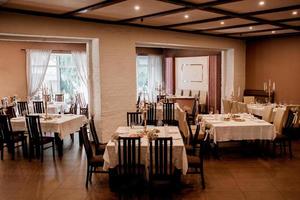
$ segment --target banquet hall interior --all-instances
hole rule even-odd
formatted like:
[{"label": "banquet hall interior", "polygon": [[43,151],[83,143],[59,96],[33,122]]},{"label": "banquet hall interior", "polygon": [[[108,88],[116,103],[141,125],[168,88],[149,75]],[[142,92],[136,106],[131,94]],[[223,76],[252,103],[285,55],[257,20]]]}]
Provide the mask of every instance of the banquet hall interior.
[{"label": "banquet hall interior", "polygon": [[206,199],[248,199],[297,200],[300,195],[300,93],[299,77],[300,71],[300,0],[62,0],[0,0],[0,200],[37,199],[83,199]]}]

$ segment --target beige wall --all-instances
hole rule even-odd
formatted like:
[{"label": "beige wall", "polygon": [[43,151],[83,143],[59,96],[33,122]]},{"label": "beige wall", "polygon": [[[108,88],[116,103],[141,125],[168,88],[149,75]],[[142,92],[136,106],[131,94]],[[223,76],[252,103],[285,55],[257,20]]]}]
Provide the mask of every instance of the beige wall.
[{"label": "beige wall", "polygon": [[275,101],[279,102],[292,103],[300,103],[300,84],[299,80],[300,76],[300,36],[293,37],[287,37],[281,38],[260,40],[247,43],[246,66],[246,88],[251,89],[263,89],[263,83],[270,79],[276,83]]},{"label": "beige wall", "polygon": [[[0,33],[11,33],[41,35],[52,36],[62,36],[92,38],[98,38],[100,45],[100,82],[93,83],[101,87],[101,114],[102,120],[101,125],[106,141],[115,130],[117,126],[126,124],[126,112],[134,110],[136,97],[136,68],[135,64],[136,52],[136,44],[147,43],[178,45],[208,48],[234,49],[234,66],[234,78],[238,81],[237,85],[240,85],[243,89],[245,82],[245,45],[243,41],[223,38],[191,34],[187,34],[149,29],[91,23],[69,20],[20,15],[6,14],[2,13],[0,16]],[[94,94],[94,98],[99,98],[100,94]],[[100,113],[95,114],[100,116]]]},{"label": "beige wall", "polygon": [[71,44],[55,43],[57,44],[49,43],[27,42],[18,42],[4,41],[0,41],[0,72],[1,76],[0,81],[0,97],[18,95],[19,98],[25,99],[27,95],[26,67],[26,53],[23,49],[41,49],[64,50],[81,50],[79,51],[85,50],[85,44]]}]

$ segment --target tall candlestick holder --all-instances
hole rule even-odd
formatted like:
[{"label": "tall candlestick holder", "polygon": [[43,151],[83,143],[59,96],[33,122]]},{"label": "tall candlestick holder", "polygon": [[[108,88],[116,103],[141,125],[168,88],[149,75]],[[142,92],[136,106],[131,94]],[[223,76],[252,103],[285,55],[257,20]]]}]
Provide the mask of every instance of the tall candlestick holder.
[{"label": "tall candlestick holder", "polygon": [[43,88],[42,90],[42,94],[45,108],[45,113],[44,120],[48,120],[52,119],[48,114],[48,105],[49,95],[47,90],[48,90],[47,88]]},{"label": "tall candlestick holder", "polygon": [[271,102],[271,96],[275,91],[275,82],[273,82],[273,85],[270,79],[267,84],[267,82],[264,82],[264,90],[268,95],[268,104],[272,103]]}]

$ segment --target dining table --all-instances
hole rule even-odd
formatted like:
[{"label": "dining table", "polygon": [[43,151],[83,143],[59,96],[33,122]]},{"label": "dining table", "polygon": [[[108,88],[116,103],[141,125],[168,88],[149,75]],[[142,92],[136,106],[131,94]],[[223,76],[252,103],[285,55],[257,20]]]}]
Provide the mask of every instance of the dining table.
[{"label": "dining table", "polygon": [[213,139],[214,143],[230,141],[256,140],[268,140],[270,141],[275,139],[276,133],[275,126],[272,124],[247,113],[242,113],[233,115],[227,114],[211,114],[199,115],[197,118],[209,126],[210,137]]},{"label": "dining table", "polygon": [[[78,131],[80,131],[80,127],[81,127],[88,122],[88,120],[85,115],[65,114],[49,114],[46,118],[45,114],[38,114],[36,115],[40,115],[40,120],[41,128],[43,133],[55,133],[55,137],[58,148],[59,155],[61,155],[62,157],[63,151],[63,140],[65,137]],[[13,132],[14,131],[25,131],[26,133],[27,128],[26,124],[26,120],[24,116],[20,116],[20,117],[11,118],[11,123]]]},{"label": "dining table", "polygon": [[[173,163],[175,168],[181,170],[182,174],[186,175],[188,168],[188,164],[186,151],[182,137],[179,130],[177,126],[164,126],[166,127],[160,126],[161,127],[155,126],[147,126],[147,130],[156,129],[160,132],[157,133],[158,137],[172,137],[173,143],[172,149],[173,157]],[[141,164],[145,165],[146,171],[149,161],[149,141],[147,135],[143,134],[143,128],[145,128],[141,126],[137,126],[131,127],[122,126],[117,128],[114,135],[116,135],[119,137],[137,137],[137,136],[141,137]],[[104,161],[103,169],[107,171],[114,168],[118,165],[118,143],[117,139],[111,139],[108,143],[105,150],[103,157]]]}]

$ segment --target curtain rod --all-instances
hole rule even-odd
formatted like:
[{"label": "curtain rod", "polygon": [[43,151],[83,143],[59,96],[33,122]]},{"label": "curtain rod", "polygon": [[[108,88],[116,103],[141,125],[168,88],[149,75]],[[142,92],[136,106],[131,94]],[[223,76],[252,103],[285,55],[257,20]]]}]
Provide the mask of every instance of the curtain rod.
[{"label": "curtain rod", "polygon": [[[52,52],[56,52],[69,53],[72,51],[70,50],[56,50],[52,49],[51,48]],[[28,50],[23,48],[20,50],[24,51]]]}]

